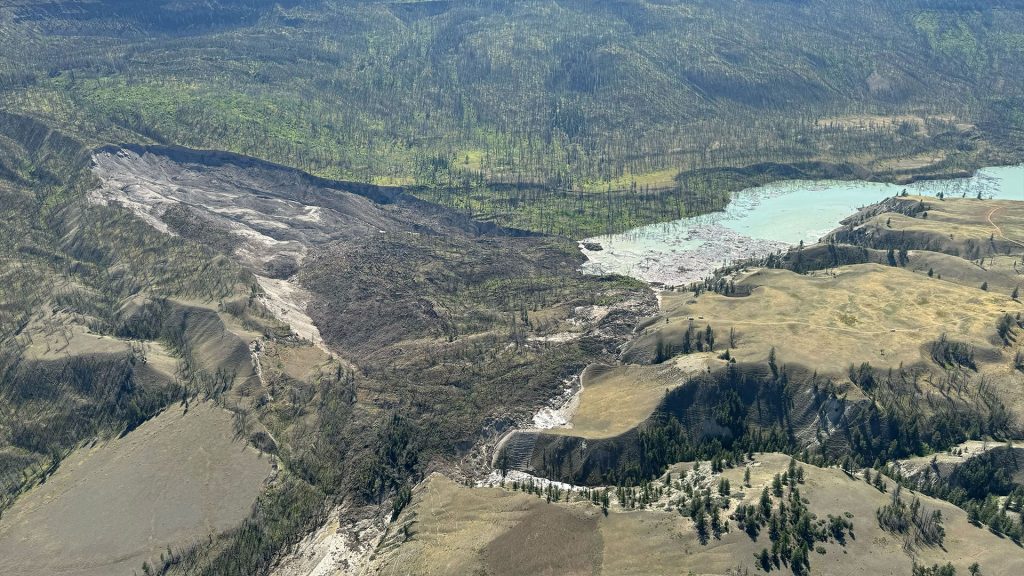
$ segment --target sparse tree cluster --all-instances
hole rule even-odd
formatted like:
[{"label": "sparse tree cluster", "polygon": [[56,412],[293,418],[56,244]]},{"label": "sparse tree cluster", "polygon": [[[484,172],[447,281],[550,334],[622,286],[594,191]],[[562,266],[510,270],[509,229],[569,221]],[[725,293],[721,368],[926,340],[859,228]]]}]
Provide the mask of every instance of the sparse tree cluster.
[{"label": "sparse tree cluster", "polygon": [[902,498],[902,487],[898,485],[891,495],[891,502],[876,511],[876,516],[879,524],[883,529],[904,536],[904,546],[908,549],[918,545],[933,546],[941,546],[945,536],[945,532],[942,523],[942,515],[940,510],[929,510],[923,507],[921,501],[916,496],[911,500],[909,506]]}]

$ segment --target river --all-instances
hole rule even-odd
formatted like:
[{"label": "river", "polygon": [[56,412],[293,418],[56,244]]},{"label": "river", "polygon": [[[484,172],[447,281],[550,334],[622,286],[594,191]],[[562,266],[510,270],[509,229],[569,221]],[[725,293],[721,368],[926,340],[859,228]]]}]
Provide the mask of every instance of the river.
[{"label": "river", "polygon": [[[740,259],[760,257],[802,242],[813,243],[839,225],[840,221],[863,207],[906,191],[911,195],[937,196],[941,191],[947,198],[957,197],[1024,200],[1024,165],[984,168],[969,178],[927,181],[904,185],[859,181],[783,181],[736,192],[725,211],[639,227],[622,233],[589,238],[581,242],[581,249],[588,259],[582,270],[595,274],[616,273],[634,277],[648,282],[676,286],[703,279],[718,267]],[[590,250],[596,244],[600,244],[601,250]]]}]

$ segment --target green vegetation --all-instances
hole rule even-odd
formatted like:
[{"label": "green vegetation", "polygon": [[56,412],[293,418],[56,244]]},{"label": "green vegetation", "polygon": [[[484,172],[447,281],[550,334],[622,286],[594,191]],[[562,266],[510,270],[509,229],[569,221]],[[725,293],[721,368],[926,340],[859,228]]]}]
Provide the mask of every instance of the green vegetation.
[{"label": "green vegetation", "polygon": [[696,329],[692,320],[683,333],[681,343],[666,342],[660,339],[656,343],[654,363],[659,364],[664,362],[678,353],[684,355],[691,354],[695,352],[714,351],[715,339],[714,331],[709,323],[703,330]]},{"label": "green vegetation", "polygon": [[935,564],[930,567],[919,565],[915,563],[912,570],[913,576],[956,576],[956,569],[949,563],[942,565]]},{"label": "green vegetation", "polygon": [[955,467],[949,474],[941,474],[937,465],[932,465],[919,475],[907,477],[894,468],[888,468],[889,474],[899,482],[910,488],[956,504],[967,511],[969,521],[976,526],[984,525],[993,532],[1008,537],[1017,543],[1024,539],[1024,521],[1019,514],[1024,503],[1024,485],[1014,479],[1021,468],[1011,442],[1007,447],[989,449]]},{"label": "green vegetation", "polygon": [[939,340],[935,341],[931,347],[931,355],[933,360],[938,364],[944,366],[960,366],[975,369],[976,365],[974,358],[974,352],[970,345],[963,342],[949,340],[944,332]]},{"label": "green vegetation", "polygon": [[36,117],[92,143],[147,141],[232,151],[276,161],[326,177],[399,185],[417,184],[420,196],[501,224],[577,237],[720,208],[727,191],[776,178],[841,173],[890,179],[951,172],[1021,156],[1012,141],[1023,125],[1015,98],[1020,92],[1020,8],[1004,1],[985,8],[938,6],[932,1],[856,0],[839,8],[823,2],[654,2],[600,3],[543,0],[512,3],[300,0],[283,4],[234,0],[216,3],[155,1],[144,6],[116,0],[81,3],[70,0],[32,0],[0,8],[0,31],[7,49],[0,52],[0,107]]},{"label": "green vegetation", "polygon": [[[733,517],[755,542],[760,531],[766,528],[771,544],[771,549],[763,548],[755,556],[756,566],[767,572],[787,566],[795,575],[809,574],[812,557],[809,552],[815,551],[818,543],[833,542],[845,547],[848,538],[854,538],[853,524],[847,517],[828,515],[827,519],[814,519],[808,509],[806,499],[802,497],[797,484],[803,482],[803,468],[791,463],[788,471],[773,477],[773,493],[769,495],[768,487],[763,488],[758,506],[751,504],[738,508]],[[784,495],[783,486],[787,487]]]}]

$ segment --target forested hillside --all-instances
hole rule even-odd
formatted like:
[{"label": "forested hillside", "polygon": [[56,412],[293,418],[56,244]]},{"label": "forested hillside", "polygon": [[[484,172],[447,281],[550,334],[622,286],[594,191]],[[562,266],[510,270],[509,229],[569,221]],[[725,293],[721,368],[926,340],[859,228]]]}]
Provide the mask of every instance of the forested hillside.
[{"label": "forested hillside", "polygon": [[1014,0],[974,3],[939,0],[767,1],[437,1],[135,2],[116,0],[19,0],[0,8],[0,105],[69,128],[91,142],[149,141],[230,150],[285,163],[323,176],[382,183],[426,185],[420,195],[506,224],[570,235],[611,229],[721,207],[723,191],[770,178],[761,167],[744,178],[708,169],[774,163],[819,162],[857,165],[861,175],[888,179],[951,172],[1020,156],[1022,65],[1024,3]]}]

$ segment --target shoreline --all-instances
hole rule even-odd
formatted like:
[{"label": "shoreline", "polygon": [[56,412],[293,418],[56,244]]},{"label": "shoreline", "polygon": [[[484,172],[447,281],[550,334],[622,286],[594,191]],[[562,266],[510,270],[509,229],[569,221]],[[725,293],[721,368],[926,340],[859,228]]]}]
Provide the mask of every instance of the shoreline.
[{"label": "shoreline", "polygon": [[[917,195],[933,195],[937,192],[966,196],[975,194],[1003,198],[1024,174],[1024,164],[983,166],[965,177],[943,179],[929,178],[905,185],[871,180],[803,179],[780,180],[734,192],[727,207],[721,211],[641,226],[616,234],[596,236],[578,241],[578,247],[585,259],[580,270],[590,274],[620,274],[665,287],[679,286],[702,280],[719,268],[736,261],[763,257],[802,243],[811,244],[820,241],[822,229],[826,233],[859,208],[901,192]],[[830,194],[828,201],[814,202]],[[900,191],[902,185],[913,189]]]}]

